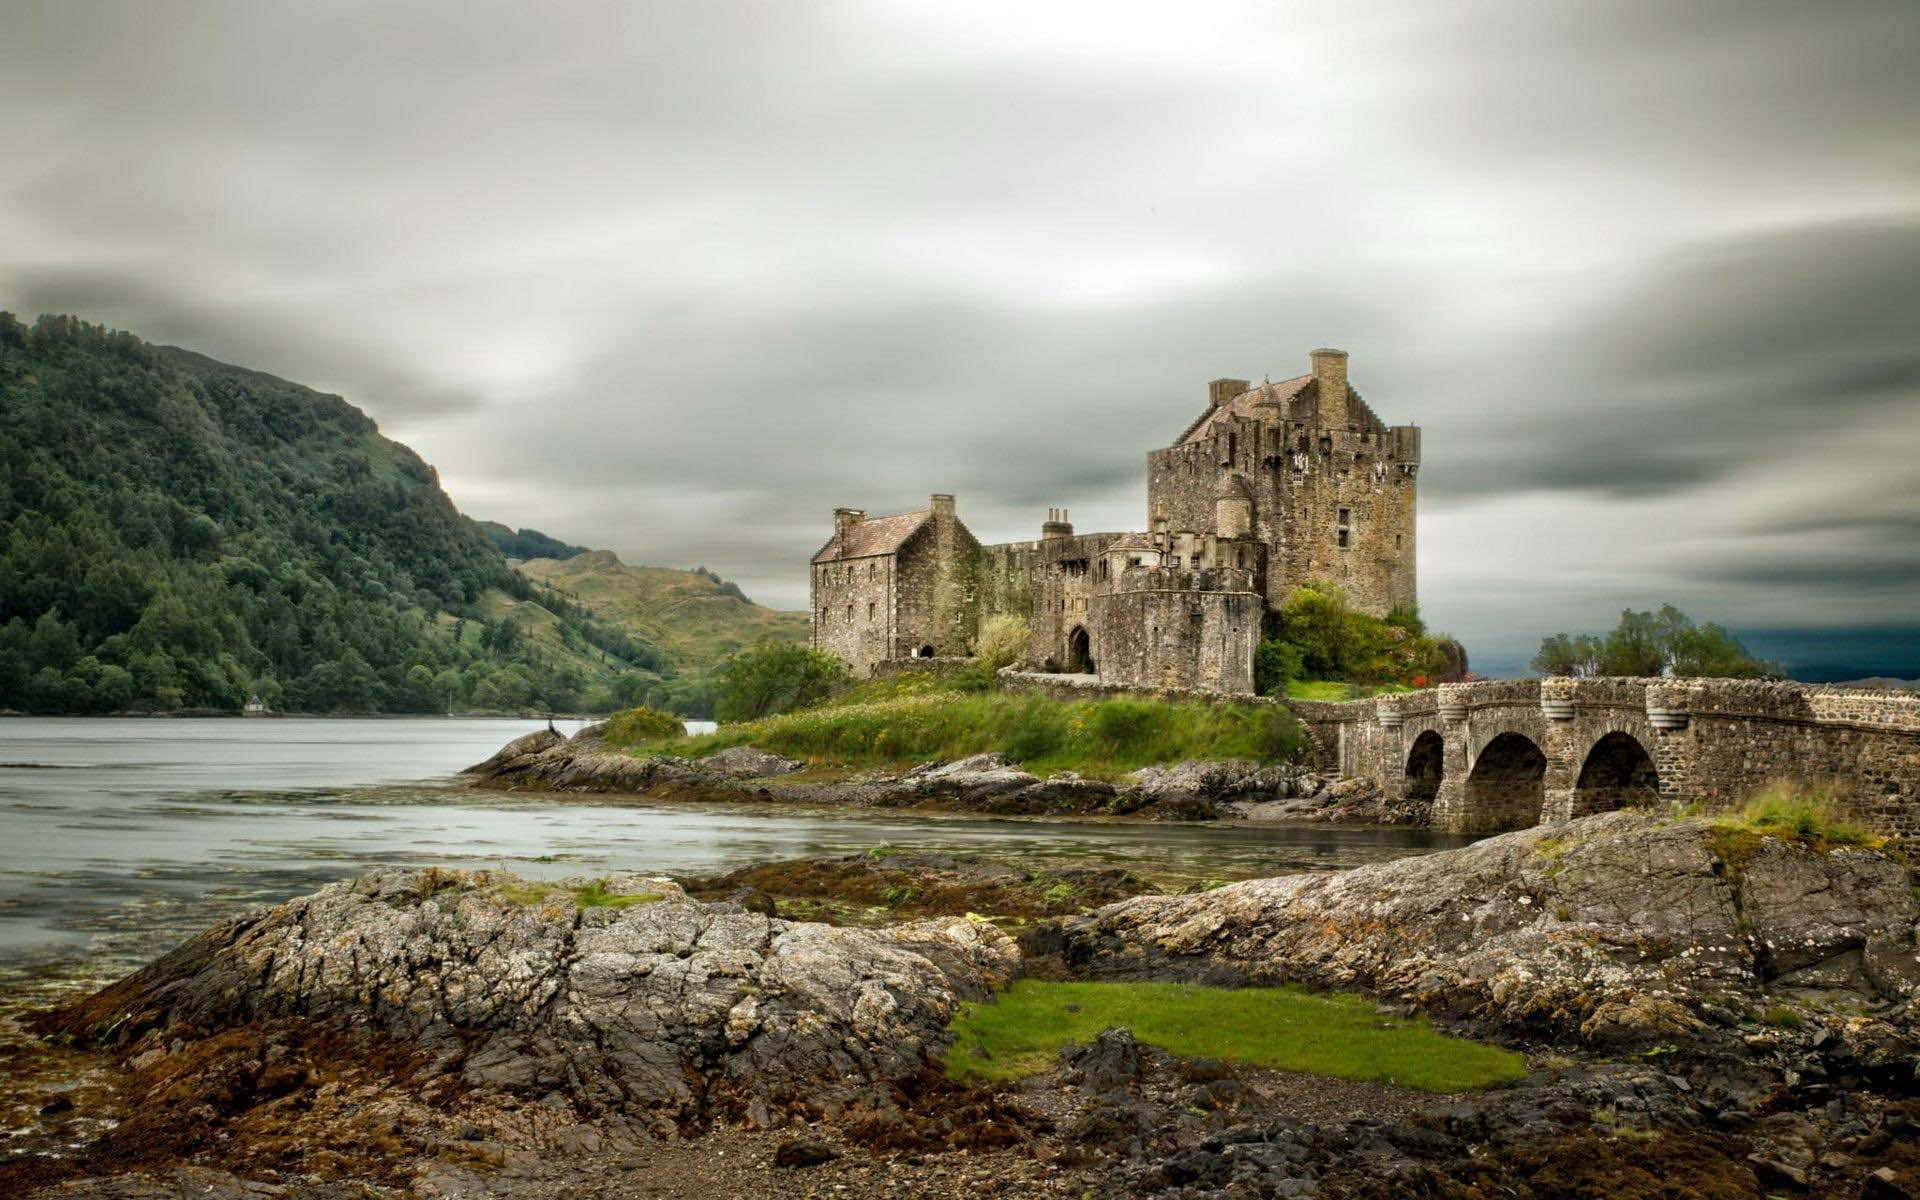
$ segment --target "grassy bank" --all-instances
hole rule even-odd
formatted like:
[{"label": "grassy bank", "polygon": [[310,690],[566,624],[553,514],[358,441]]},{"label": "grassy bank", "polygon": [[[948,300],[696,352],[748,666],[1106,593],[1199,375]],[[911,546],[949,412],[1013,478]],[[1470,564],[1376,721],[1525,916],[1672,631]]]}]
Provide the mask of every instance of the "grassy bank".
[{"label": "grassy bank", "polygon": [[1056,1062],[1059,1048],[1070,1041],[1086,1043],[1107,1027],[1124,1026],[1139,1040],[1185,1056],[1215,1058],[1333,1077],[1384,1082],[1443,1094],[1519,1080],[1527,1068],[1519,1053],[1436,1032],[1424,1023],[1380,1016],[1371,1002],[1358,996],[1313,994],[1296,988],[1221,989],[1170,983],[1061,983],[1022,979],[993,1001],[966,1005],[951,1024],[957,1039],[946,1061],[950,1077],[1001,1083],[1045,1071]]},{"label": "grassy bank", "polygon": [[799,759],[892,767],[996,751],[1034,771],[1073,770],[1089,774],[1123,773],[1149,765],[1191,759],[1289,760],[1306,741],[1299,723],[1281,706],[1160,702],[1128,699],[1064,701],[1033,695],[986,692],[937,691],[834,704],[725,727],[710,735],[659,742],[637,737],[618,741],[639,751],[657,749],[695,757],[743,744]]},{"label": "grassy bank", "polygon": [[1286,682],[1286,695],[1289,699],[1319,701],[1342,702],[1415,690],[1405,685],[1393,684],[1363,685],[1340,680],[1296,680]]}]

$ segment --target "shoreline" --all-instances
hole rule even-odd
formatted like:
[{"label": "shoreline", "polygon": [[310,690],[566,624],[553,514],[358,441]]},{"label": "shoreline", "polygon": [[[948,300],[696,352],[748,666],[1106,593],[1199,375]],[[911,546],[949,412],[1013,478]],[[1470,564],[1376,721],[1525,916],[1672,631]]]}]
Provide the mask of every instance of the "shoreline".
[{"label": "shoreline", "polygon": [[[33,1025],[74,1038],[24,1062],[19,1124],[60,1156],[0,1159],[0,1182],[45,1200],[91,1184],[132,1200],[179,1194],[294,1198],[331,1180],[380,1198],[427,1192],[515,1200],[626,1193],[634,1172],[665,1196],[972,1195],[995,1186],[1033,1195],[1388,1197],[1476,1185],[1505,1196],[1893,1196],[1920,1179],[1910,1148],[1920,1117],[1908,1076],[1916,1051],[1915,899],[1906,862],[1876,850],[1775,838],[1729,844],[1710,822],[1615,812],[1351,871],[1264,877],[1169,894],[1113,867],[1040,874],[953,854],[840,853],[696,877],[625,873],[544,881],[491,871],[380,869],[214,928],[92,996],[69,993]],[[1250,986],[1295,983],[1379,1015],[1525,1053],[1525,1077],[1481,1090],[1430,1094],[1338,1074],[1303,1074],[1178,1055],[1111,1026],[1009,1084],[965,1083],[942,1072],[960,1008],[1006,992],[1014,980]],[[345,938],[358,947],[349,964],[327,952]],[[1027,914],[995,924],[974,910]]]}]

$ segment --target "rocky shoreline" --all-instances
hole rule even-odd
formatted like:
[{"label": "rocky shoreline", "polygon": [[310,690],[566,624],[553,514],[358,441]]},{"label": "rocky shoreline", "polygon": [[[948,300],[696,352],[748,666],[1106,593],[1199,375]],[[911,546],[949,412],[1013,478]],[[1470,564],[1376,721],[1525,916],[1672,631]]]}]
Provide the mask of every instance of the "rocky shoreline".
[{"label": "rocky shoreline", "polygon": [[[1617,813],[1494,837],[1465,848],[1341,872],[1245,881],[1186,896],[1155,895],[1128,872],[1033,873],[953,856],[835,856],[693,879],[629,874],[542,884],[495,872],[377,871],[209,930],[126,980],[40,1016],[40,1032],[105,1059],[119,1078],[113,1098],[88,1099],[105,1130],[69,1155],[0,1161],[0,1193],[150,1197],[839,1195],[1753,1197],[1782,1194],[1890,1198],[1920,1195],[1920,907],[1907,863],[1885,851],[1765,837],[1709,822]],[[939,1069],[953,1010],[1022,976],[1293,983],[1372,994],[1385,1012],[1426,1014],[1443,1027],[1526,1050],[1534,1070],[1513,1087],[1452,1097],[1174,1056],[1111,1029],[1035,1078],[998,1088],[951,1082]],[[841,904],[836,923],[795,918],[809,900]],[[869,903],[917,880],[917,900]],[[974,906],[1016,916],[1014,937]]]},{"label": "rocky shoreline", "polygon": [[598,725],[586,727],[571,738],[545,729],[514,740],[494,756],[462,773],[472,785],[498,789],[790,803],[824,807],[936,810],[1022,816],[1112,816],[1169,821],[1321,821],[1373,825],[1423,825],[1429,815],[1420,804],[1385,800],[1377,788],[1360,781],[1337,781],[1292,764],[1261,764],[1245,761],[1191,761],[1143,768],[1115,783],[1063,771],[1040,777],[994,753],[950,762],[927,763],[902,770],[818,771],[801,762],[749,747],[733,747],[699,759],[662,754],[639,756],[607,743]]}]

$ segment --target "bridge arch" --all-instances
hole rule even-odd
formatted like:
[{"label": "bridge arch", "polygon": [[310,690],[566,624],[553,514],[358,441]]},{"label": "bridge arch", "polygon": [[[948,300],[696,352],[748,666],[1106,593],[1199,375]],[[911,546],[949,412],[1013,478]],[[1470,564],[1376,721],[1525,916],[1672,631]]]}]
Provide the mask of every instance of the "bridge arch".
[{"label": "bridge arch", "polygon": [[1595,741],[1585,757],[1575,783],[1572,815],[1577,817],[1621,808],[1651,806],[1659,801],[1659,775],[1652,756],[1642,742],[1630,732],[1609,731]]},{"label": "bridge arch", "polygon": [[1492,736],[1474,758],[1465,786],[1466,827],[1478,832],[1499,832],[1528,827],[1540,823],[1544,806],[1547,757],[1537,742],[1523,733],[1508,731]]},{"label": "bridge arch", "polygon": [[1441,734],[1429,728],[1419,733],[1412,741],[1405,762],[1404,799],[1432,804],[1436,800],[1444,777],[1445,743]]}]

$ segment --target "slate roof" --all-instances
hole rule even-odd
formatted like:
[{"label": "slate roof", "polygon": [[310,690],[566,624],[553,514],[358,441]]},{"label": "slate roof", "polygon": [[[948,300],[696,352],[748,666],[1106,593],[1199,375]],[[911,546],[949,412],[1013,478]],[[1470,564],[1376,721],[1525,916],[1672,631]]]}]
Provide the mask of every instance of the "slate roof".
[{"label": "slate roof", "polygon": [[1130,532],[1122,535],[1107,547],[1107,551],[1136,550],[1158,550],[1157,546],[1143,533],[1135,532]]},{"label": "slate roof", "polygon": [[851,525],[842,533],[838,532],[811,558],[813,563],[859,558],[896,552],[931,516],[931,509],[866,519]]},{"label": "slate roof", "polygon": [[[1203,440],[1210,435],[1210,427],[1217,412],[1228,412],[1245,419],[1290,420],[1309,420],[1317,404],[1317,391],[1312,374],[1281,381],[1262,383],[1235,397],[1217,408],[1211,406],[1183,431],[1174,444],[1181,445]],[[1348,387],[1348,409],[1361,429],[1379,433],[1387,428],[1353,389]]]}]

